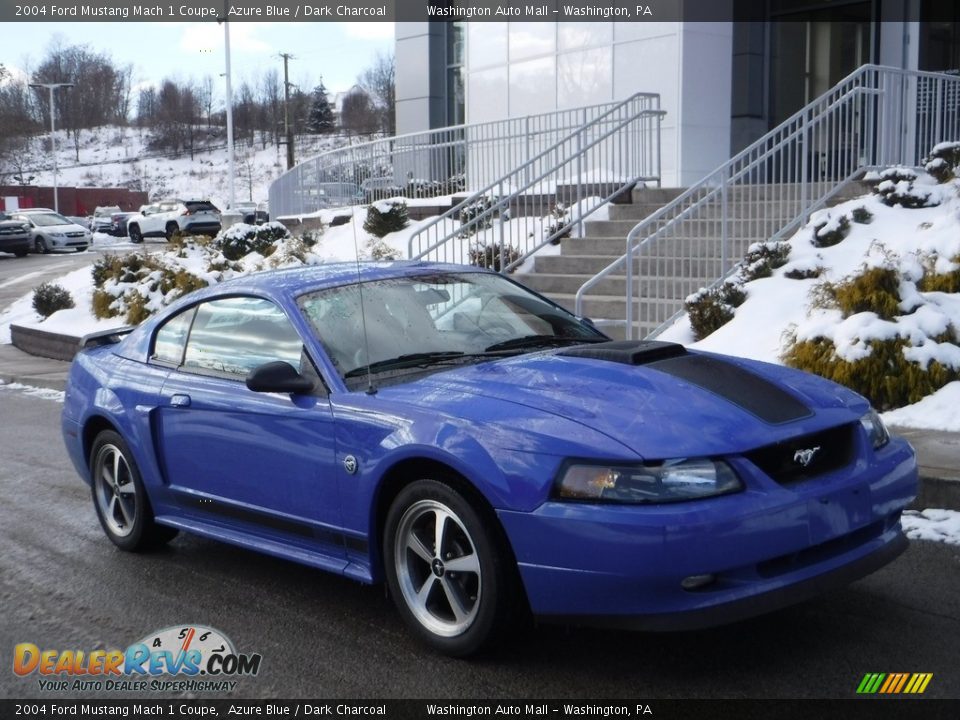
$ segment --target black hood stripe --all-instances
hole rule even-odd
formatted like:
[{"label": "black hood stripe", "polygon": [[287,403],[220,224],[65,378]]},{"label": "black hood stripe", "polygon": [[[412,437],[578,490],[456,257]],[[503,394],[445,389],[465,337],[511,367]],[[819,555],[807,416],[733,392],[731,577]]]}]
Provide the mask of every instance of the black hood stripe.
[{"label": "black hood stripe", "polygon": [[649,363],[647,367],[669,374],[720,396],[769,424],[779,424],[798,420],[813,415],[811,409],[794,397],[776,385],[757,375],[731,363],[712,357],[693,354],[686,354]]}]

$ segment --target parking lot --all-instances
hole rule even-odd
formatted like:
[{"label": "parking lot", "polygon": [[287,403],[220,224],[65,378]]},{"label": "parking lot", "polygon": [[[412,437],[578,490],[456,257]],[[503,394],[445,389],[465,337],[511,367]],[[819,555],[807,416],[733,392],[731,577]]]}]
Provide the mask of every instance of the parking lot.
[{"label": "parking lot", "polygon": [[[723,628],[679,634],[645,634],[545,626],[531,630],[496,653],[470,661],[451,660],[429,653],[410,638],[381,588],[369,587],[321,572],[196,537],[181,535],[164,551],[143,556],[116,552],[98,526],[88,491],[67,460],[59,433],[59,403],[6,388],[0,391],[3,502],[0,506],[0,644],[5,656],[16,643],[29,642],[45,648],[118,649],[158,629],[188,623],[211,625],[230,637],[240,651],[263,654],[260,675],[243,679],[228,697],[448,698],[584,698],[851,697],[866,672],[933,672],[925,697],[960,697],[955,638],[960,637],[960,548],[917,541],[892,565],[846,589],[781,612]],[[6,697],[43,697],[34,678],[20,679],[10,672],[0,673],[0,694]]]}]

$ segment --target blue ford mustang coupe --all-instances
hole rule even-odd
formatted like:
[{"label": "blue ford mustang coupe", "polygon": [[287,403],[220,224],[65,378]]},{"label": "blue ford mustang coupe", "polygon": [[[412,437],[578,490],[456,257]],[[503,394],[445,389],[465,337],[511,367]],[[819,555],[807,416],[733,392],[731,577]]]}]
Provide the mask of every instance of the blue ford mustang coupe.
[{"label": "blue ford mustang coupe", "polygon": [[915,455],[906,441],[891,437],[865,399],[831,382],[783,367],[693,351],[670,343],[611,341],[590,324],[503,276],[474,268],[420,263],[329,265],[257,274],[193,293],[132,331],[89,336],[72,366],[61,423],[69,455],[88,485],[102,528],[115,545],[130,552],[151,548],[185,530],[373,583],[383,581],[412,632],[442,652],[464,656],[503,636],[517,617],[653,629],[697,628],[760,614],[855,580],[883,566],[906,548],[899,515],[918,489]]}]

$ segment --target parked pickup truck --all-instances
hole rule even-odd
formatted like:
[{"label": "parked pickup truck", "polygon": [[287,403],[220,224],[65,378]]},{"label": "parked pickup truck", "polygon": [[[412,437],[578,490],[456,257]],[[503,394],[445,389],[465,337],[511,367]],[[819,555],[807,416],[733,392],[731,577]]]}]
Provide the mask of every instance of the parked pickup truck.
[{"label": "parked pickup truck", "polygon": [[216,235],[221,229],[220,210],[208,200],[167,200],[141,207],[139,214],[130,217],[127,222],[127,232],[132,242],[137,243],[142,242],[144,237],[165,237],[168,241],[176,234],[193,234]]}]

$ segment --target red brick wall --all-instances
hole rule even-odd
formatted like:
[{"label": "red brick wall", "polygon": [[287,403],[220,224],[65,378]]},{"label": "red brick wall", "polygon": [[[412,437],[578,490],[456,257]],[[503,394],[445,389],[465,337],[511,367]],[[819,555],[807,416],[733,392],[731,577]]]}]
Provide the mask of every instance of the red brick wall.
[{"label": "red brick wall", "polygon": [[[61,214],[77,216],[91,215],[96,207],[115,205],[126,211],[135,211],[148,202],[147,193],[120,188],[90,188],[58,187],[59,210]],[[54,208],[53,187],[19,186],[0,186],[0,198],[15,196],[19,198],[20,208],[37,207]]]}]

